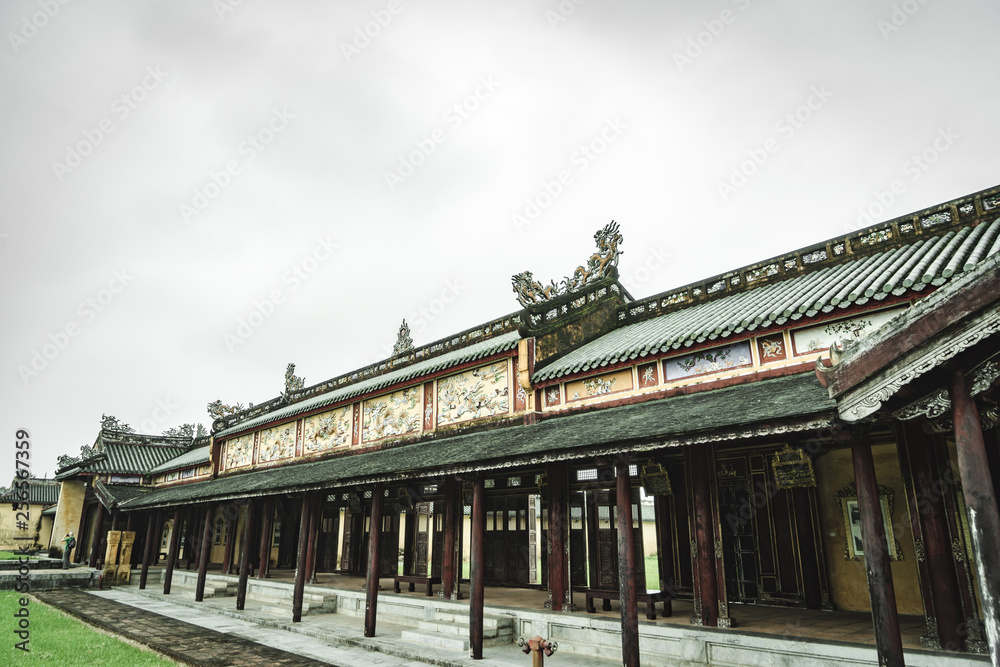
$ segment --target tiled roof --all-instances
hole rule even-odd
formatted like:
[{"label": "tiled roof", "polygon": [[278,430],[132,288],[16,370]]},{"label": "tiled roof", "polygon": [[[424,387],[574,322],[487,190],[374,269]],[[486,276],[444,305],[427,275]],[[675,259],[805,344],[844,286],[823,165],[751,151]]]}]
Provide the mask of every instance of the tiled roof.
[{"label": "tiled roof", "polygon": [[131,443],[103,442],[103,457],[98,458],[86,466],[86,471],[99,474],[105,473],[128,474],[147,474],[153,468],[184,453],[186,448],[181,447],[158,445],[146,445]]},{"label": "tiled roof", "polygon": [[396,448],[221,477],[214,480],[162,488],[123,504],[123,510],[133,510],[192,502],[292,492],[357,484],[404,471],[413,477],[466,466],[497,468],[536,463],[548,456],[589,458],[595,449],[627,443],[640,449],[643,443],[667,443],[681,436],[705,433],[720,429],[734,429],[750,438],[760,434],[753,425],[763,423],[771,425],[789,420],[818,419],[833,414],[836,405],[811,372],[607,409],[550,418],[531,425],[519,425],[429,440]]},{"label": "tiled roof", "polygon": [[216,435],[221,436],[280,420],[402,382],[452,367],[513,349],[517,346],[520,337],[517,332],[510,332],[464,348],[436,357],[326,393],[301,401],[219,431]]},{"label": "tiled roof", "polygon": [[99,480],[94,485],[95,492],[101,503],[109,509],[113,509],[120,504],[126,501],[143,495],[149,492],[152,488],[133,485],[105,484]]},{"label": "tiled roof", "polygon": [[[53,480],[39,479],[27,479],[29,496],[27,502],[30,504],[50,505],[58,502],[60,486],[59,482]],[[8,503],[14,501],[12,491],[0,496],[0,502]],[[17,502],[25,502],[23,499]]]},{"label": "tiled roof", "polygon": [[918,293],[929,285],[940,286],[952,277],[973,269],[986,258],[1000,252],[1000,219],[970,227],[956,228],[941,234],[921,237],[910,243],[799,275],[621,327],[536,371],[533,381],[540,382],[621,362],[678,349],[684,346],[783,324],[789,321],[866,303],[870,300]]},{"label": "tiled roof", "polygon": [[194,448],[153,468],[148,471],[149,474],[155,474],[210,462],[211,448],[208,444],[205,446]]}]

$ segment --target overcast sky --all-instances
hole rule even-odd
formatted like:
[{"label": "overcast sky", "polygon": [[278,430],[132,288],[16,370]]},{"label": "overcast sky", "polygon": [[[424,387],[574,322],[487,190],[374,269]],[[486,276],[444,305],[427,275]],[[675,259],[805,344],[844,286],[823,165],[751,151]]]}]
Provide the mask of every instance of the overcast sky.
[{"label": "overcast sky", "polygon": [[519,309],[509,277],[527,268],[542,282],[568,275],[594,251],[593,233],[614,218],[624,234],[621,279],[636,297],[644,297],[1000,183],[997,69],[1000,5],[987,1],[766,2],[761,0],[420,2],[99,1],[7,0],[0,5],[0,276],[3,288],[0,360],[0,485],[13,476],[15,430],[30,429],[32,472],[53,474],[56,457],[94,442],[103,412],[154,434],[187,421],[210,425],[205,403],[264,402],[280,393],[287,362],[311,385],[388,356],[404,316],[418,346]]}]

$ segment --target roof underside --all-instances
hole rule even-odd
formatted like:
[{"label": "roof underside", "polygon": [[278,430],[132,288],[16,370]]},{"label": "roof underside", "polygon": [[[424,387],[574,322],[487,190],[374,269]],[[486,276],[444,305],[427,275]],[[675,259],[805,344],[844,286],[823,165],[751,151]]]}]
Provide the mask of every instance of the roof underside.
[{"label": "roof underside", "polygon": [[216,436],[224,436],[288,418],[309,411],[320,408],[389,386],[393,385],[516,348],[521,336],[516,332],[510,332],[482,342],[375,377],[323,394],[290,405],[219,431]]},{"label": "roof underside", "polygon": [[1000,219],[976,226],[954,229],[942,234],[922,237],[911,243],[694,306],[620,328],[573,351],[535,373],[532,380],[540,382],[623,362],[749,331],[763,330],[799,319],[884,299],[890,296],[916,295],[929,285],[940,286],[953,276],[972,270],[988,257],[1000,253]]},{"label": "roof underside", "polygon": [[481,432],[431,440],[396,448],[247,473],[161,489],[124,504],[122,509],[134,510],[193,502],[342,487],[385,478],[419,478],[464,468],[486,469],[536,464],[549,457],[570,458],[592,456],[597,448],[643,449],[668,445],[679,436],[735,427],[748,437],[756,434],[752,425],[782,423],[833,414],[836,406],[811,373],[797,375],[591,412],[550,418],[535,424],[504,427]]}]

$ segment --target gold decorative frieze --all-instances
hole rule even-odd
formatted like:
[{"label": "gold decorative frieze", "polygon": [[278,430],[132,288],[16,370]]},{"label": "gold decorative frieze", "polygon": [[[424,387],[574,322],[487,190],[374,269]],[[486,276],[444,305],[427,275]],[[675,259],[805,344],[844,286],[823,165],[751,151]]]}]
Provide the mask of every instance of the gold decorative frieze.
[{"label": "gold decorative frieze", "polygon": [[362,438],[363,442],[370,442],[389,437],[403,436],[420,430],[422,418],[421,395],[421,384],[364,402],[363,411]]},{"label": "gold decorative frieze", "polygon": [[339,448],[350,446],[352,437],[352,405],[347,405],[340,408],[306,417],[303,421],[303,447],[305,456]]},{"label": "gold decorative frieze", "polygon": [[509,397],[510,391],[507,359],[503,359],[495,363],[450,376],[439,381],[437,387],[437,426],[444,426],[509,413],[510,404]]},{"label": "gold decorative frieze", "polygon": [[247,434],[226,442],[225,447],[224,461],[226,469],[248,466],[252,464],[253,460],[253,452],[254,434]]},{"label": "gold decorative frieze", "polygon": [[260,431],[258,450],[258,463],[266,463],[292,457],[295,453],[296,423],[292,422]]},{"label": "gold decorative frieze", "polygon": [[632,368],[627,368],[620,371],[566,383],[566,390],[567,402],[580,401],[599,397],[610,394],[633,390]]}]

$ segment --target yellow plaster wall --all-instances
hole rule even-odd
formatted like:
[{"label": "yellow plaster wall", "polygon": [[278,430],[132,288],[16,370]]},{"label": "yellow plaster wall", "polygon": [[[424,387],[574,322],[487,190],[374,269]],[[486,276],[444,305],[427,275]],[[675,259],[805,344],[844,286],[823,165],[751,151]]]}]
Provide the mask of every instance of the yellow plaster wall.
[{"label": "yellow plaster wall", "polygon": [[[52,530],[52,546],[56,546],[62,549],[62,539],[68,532],[73,532],[78,544],[77,549],[81,547],[78,534],[83,506],[83,502],[86,488],[84,481],[72,480],[63,480],[60,486],[60,493],[55,520]],[[71,557],[75,558],[75,549]]]},{"label": "yellow plaster wall", "polygon": [[[839,448],[826,453],[816,461],[817,493],[824,550],[828,567],[831,600],[837,609],[859,611],[870,611],[870,607],[864,561],[845,560],[846,534],[845,521],[836,497],[838,491],[854,481],[852,456],[850,448]],[[904,560],[890,562],[898,613],[903,614],[922,614],[923,610],[907,507],[895,444],[873,445],[872,450],[878,484],[893,489],[894,505],[891,521],[896,538]]]},{"label": "yellow plaster wall", "polygon": [[[27,505],[28,522],[29,530],[21,530],[16,527],[17,513],[22,513],[26,510],[20,509],[15,512],[11,503],[5,503],[0,506],[0,549],[9,550],[14,550],[20,547],[31,548],[47,548],[51,530],[51,520],[42,519],[41,515],[44,505],[38,504]],[[33,541],[14,539],[19,537],[32,537]],[[24,520],[23,514],[19,519]]]}]

